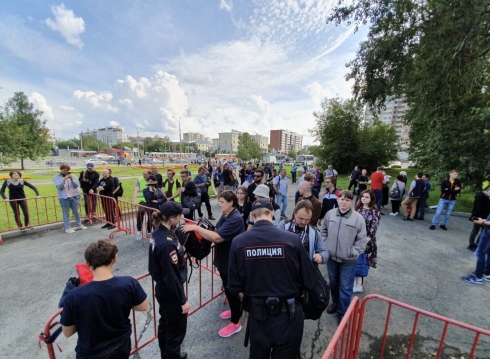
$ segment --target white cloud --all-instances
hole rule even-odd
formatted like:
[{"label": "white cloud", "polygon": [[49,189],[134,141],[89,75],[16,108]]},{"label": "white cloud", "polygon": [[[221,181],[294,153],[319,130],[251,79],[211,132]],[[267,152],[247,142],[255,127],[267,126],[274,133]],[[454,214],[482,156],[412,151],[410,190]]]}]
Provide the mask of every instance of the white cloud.
[{"label": "white cloud", "polygon": [[110,126],[115,127],[119,126],[120,124],[119,122],[115,121],[110,121],[109,124]]},{"label": "white cloud", "polygon": [[314,103],[316,108],[320,107],[321,103],[325,98],[326,96],[331,97],[331,95],[327,90],[323,89],[321,85],[317,82],[314,82],[310,84],[303,88],[303,92],[309,95],[312,99]]},{"label": "white cloud", "polygon": [[81,49],[84,45],[79,35],[85,31],[85,27],[84,20],[80,17],[75,17],[74,12],[65,8],[64,3],[59,6],[52,6],[51,10],[55,17],[55,22],[49,18],[45,21],[49,28],[50,28],[54,31],[58,31],[65,38],[69,44],[76,46]]},{"label": "white cloud", "polygon": [[65,111],[75,111],[75,108],[71,106],[59,105],[58,104],[58,108]]},{"label": "white cloud", "polygon": [[225,0],[220,0],[220,4],[219,8],[222,9],[226,10],[227,12],[231,12],[233,8],[233,4],[232,0],[229,1],[229,3]]},{"label": "white cloud", "polygon": [[29,101],[33,103],[34,107],[43,112],[43,118],[47,120],[53,120],[54,118],[52,107],[48,105],[47,100],[40,94],[36,92],[34,92],[29,96]]}]

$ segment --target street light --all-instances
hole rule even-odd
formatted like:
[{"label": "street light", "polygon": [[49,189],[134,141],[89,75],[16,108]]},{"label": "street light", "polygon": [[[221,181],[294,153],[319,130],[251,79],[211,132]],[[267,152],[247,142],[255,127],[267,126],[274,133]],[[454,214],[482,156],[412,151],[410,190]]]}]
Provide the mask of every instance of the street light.
[{"label": "street light", "polygon": [[179,125],[179,141],[180,149],[179,158],[179,162],[182,163],[182,149],[181,132],[181,116],[180,119],[178,119],[174,116],[172,114],[172,117],[178,121]]},{"label": "street light", "polygon": [[138,157],[140,157],[139,148],[139,134],[140,128],[137,127],[136,129],[137,131],[137,145],[138,153]]}]

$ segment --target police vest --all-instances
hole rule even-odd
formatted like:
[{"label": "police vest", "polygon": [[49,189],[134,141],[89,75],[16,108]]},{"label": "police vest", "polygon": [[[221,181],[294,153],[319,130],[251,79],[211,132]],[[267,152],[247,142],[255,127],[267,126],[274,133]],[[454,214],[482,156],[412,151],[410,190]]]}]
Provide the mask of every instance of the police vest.
[{"label": "police vest", "polygon": [[[179,181],[176,178],[172,187],[172,196],[174,196],[178,189],[181,185]],[[166,179],[163,185],[164,189],[164,193],[166,194],[169,188],[170,183],[169,183],[168,179]],[[180,195],[172,199],[176,202],[180,202]]]},{"label": "police vest", "polygon": [[137,196],[137,203],[144,202],[146,203],[145,197],[144,196],[143,191],[147,186],[147,182],[145,178],[138,178],[139,186],[139,190]]}]

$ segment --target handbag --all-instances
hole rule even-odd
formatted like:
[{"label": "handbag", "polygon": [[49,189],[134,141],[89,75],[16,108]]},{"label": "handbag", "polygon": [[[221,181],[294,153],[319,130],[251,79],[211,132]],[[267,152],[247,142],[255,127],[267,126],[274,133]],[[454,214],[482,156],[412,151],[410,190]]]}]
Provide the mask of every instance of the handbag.
[{"label": "handbag", "polygon": [[182,203],[184,208],[188,208],[192,211],[191,212],[195,210],[200,206],[201,202],[201,194],[200,190],[196,187],[196,194],[193,196],[187,195],[183,195],[182,199]]},{"label": "handbag", "polygon": [[359,255],[356,269],[355,276],[358,277],[367,277],[369,272],[369,267],[367,262],[367,258],[365,253],[361,253],[363,254]]}]

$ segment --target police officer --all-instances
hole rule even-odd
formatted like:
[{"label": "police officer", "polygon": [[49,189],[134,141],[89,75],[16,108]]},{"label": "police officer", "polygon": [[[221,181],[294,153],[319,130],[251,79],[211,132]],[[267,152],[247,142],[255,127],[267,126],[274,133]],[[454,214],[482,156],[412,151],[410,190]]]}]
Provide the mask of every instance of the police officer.
[{"label": "police officer", "polygon": [[252,215],[255,224],[250,230],[236,237],[232,243],[229,261],[229,278],[228,289],[233,294],[245,293],[244,308],[249,310],[247,333],[250,337],[250,358],[299,358],[304,324],[304,316],[302,307],[299,300],[303,289],[314,290],[315,286],[314,277],[314,267],[297,235],[277,228],[272,224],[274,210],[272,205],[268,199],[259,199],[252,204]]},{"label": "police officer", "polygon": [[187,209],[183,209],[181,205],[175,202],[167,201],[160,206],[159,211],[155,211],[153,215],[156,230],[152,232],[151,246],[149,252],[149,272],[155,282],[156,298],[160,306],[159,311],[160,317],[158,329],[158,339],[162,359],[174,359],[187,358],[187,353],[179,351],[186,333],[187,321],[190,305],[186,297],[183,285],[187,278],[187,269],[184,257],[184,249],[173,230],[180,222],[181,214],[189,213]]}]

